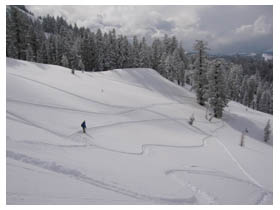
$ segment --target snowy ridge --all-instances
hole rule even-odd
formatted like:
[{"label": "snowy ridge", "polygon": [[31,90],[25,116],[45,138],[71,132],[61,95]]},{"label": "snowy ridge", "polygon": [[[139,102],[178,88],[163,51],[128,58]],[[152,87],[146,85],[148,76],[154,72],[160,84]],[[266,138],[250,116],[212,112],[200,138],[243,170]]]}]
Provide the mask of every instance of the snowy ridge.
[{"label": "snowy ridge", "polygon": [[[252,110],[234,102],[230,102],[222,120],[213,119],[211,123],[205,119],[206,110],[197,104],[193,93],[165,79],[152,69],[120,69],[104,72],[76,72],[73,76],[70,69],[52,65],[48,65],[16,60],[7,58],[7,204],[14,204],[272,204],[272,145],[262,142],[263,129],[268,119],[273,120],[271,115]],[[245,137],[245,147],[239,147],[240,135],[244,128],[248,128],[249,132]],[[85,119],[87,124],[87,133],[83,134],[79,125]],[[187,122],[192,114],[196,117],[192,126]]]}]

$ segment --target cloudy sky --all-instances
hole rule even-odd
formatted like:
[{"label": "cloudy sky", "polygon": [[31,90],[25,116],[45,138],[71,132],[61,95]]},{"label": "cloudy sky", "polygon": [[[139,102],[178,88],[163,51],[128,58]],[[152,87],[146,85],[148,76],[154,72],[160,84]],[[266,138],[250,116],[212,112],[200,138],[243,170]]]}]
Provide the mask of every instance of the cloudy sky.
[{"label": "cloudy sky", "polygon": [[44,16],[48,14],[55,16],[62,16],[70,23],[75,23],[79,26],[89,27],[92,31],[96,31],[98,27],[105,31],[115,28],[117,33],[129,36],[137,35],[144,36],[149,40],[158,37],[163,37],[165,33],[170,36],[175,35],[182,43],[186,50],[191,50],[195,39],[202,39],[208,41],[211,52],[216,53],[257,52],[272,49],[273,43],[273,17],[272,6],[27,6],[34,14]]}]

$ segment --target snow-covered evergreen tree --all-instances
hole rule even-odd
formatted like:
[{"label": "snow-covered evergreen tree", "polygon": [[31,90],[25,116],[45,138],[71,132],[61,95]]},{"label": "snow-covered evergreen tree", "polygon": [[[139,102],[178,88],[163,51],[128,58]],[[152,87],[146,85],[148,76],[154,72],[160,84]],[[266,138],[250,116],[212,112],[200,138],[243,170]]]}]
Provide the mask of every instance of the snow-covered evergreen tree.
[{"label": "snow-covered evergreen tree", "polygon": [[176,48],[173,52],[172,56],[173,58],[173,64],[172,62],[173,68],[173,73],[172,71],[173,80],[177,81],[177,82],[180,86],[183,83],[184,79],[184,64],[180,56],[180,53],[178,48]]},{"label": "snow-covered evergreen tree", "polygon": [[137,36],[134,36],[133,39],[133,47],[132,54],[133,62],[133,66],[137,68],[138,67],[140,66],[140,58],[139,54],[140,48],[139,42]]},{"label": "snow-covered evergreen tree", "polygon": [[164,74],[167,79],[171,81],[174,81],[174,59],[173,55],[167,55],[167,56],[164,62]]},{"label": "snow-covered evergreen tree", "polygon": [[62,57],[61,64],[62,62],[62,66],[67,67],[69,67],[69,63],[68,59],[66,55],[63,55]]},{"label": "snow-covered evergreen tree", "polygon": [[180,61],[178,65],[179,71],[179,77],[178,84],[182,86],[184,86],[186,81],[185,80],[186,74],[185,74],[187,66],[188,66],[188,63],[185,55],[185,51],[182,46],[182,45],[181,43],[178,49],[179,54],[180,58]]},{"label": "snow-covered evergreen tree", "polygon": [[270,120],[269,119],[264,129],[264,141],[267,142],[270,140],[271,132]]},{"label": "snow-covered evergreen tree", "polygon": [[207,79],[206,72],[207,74],[206,61],[206,51],[208,50],[207,45],[207,43],[201,40],[197,40],[195,44],[194,45],[194,49],[197,53],[196,55],[195,68],[195,72],[194,76],[195,86],[197,101],[200,105],[204,105],[206,100],[207,100],[206,94],[207,90]]},{"label": "snow-covered evergreen tree", "polygon": [[37,52],[37,62],[42,63],[46,63],[44,64],[48,63],[48,56],[47,45],[46,41],[43,41],[43,42],[40,47],[40,48]]},{"label": "snow-covered evergreen tree", "polygon": [[149,68],[150,66],[150,51],[147,45],[145,38],[143,36],[143,38],[140,44],[139,51],[139,67],[145,68]]},{"label": "snow-covered evergreen tree", "polygon": [[208,80],[209,84],[208,85],[207,95],[210,106],[213,111],[216,118],[221,118],[223,114],[223,110],[226,105],[227,105],[228,101],[227,95],[224,75],[222,62],[219,60],[215,60],[211,63],[210,67],[210,71],[208,73]]},{"label": "snow-covered evergreen tree", "polygon": [[272,107],[271,102],[272,98],[269,90],[265,90],[262,94],[259,106],[260,106],[260,110],[264,112],[271,113],[271,105]]},{"label": "snow-covered evergreen tree", "polygon": [[69,64],[72,69],[78,69],[79,59],[80,59],[79,50],[80,43],[78,39],[74,42],[74,43],[72,47],[71,47],[69,60]]},{"label": "snow-covered evergreen tree", "polygon": [[55,36],[51,34],[47,40],[47,51],[48,63],[53,64],[57,63],[56,62],[56,45]]},{"label": "snow-covered evergreen tree", "polygon": [[255,75],[251,75],[253,76],[250,76],[247,82],[247,86],[248,102],[248,106],[252,108],[255,108],[253,107],[254,101],[255,96],[254,98],[255,94],[256,96],[257,87],[257,83]]},{"label": "snow-covered evergreen tree", "polygon": [[96,54],[95,52],[96,58],[96,70],[99,71],[103,71],[104,69],[104,46],[103,37],[102,33],[100,29],[98,29],[95,37],[96,43]]},{"label": "snow-covered evergreen tree", "polygon": [[162,52],[163,54],[162,49],[161,41],[159,39],[155,39],[152,44],[151,61],[151,67],[156,70],[159,71],[159,68]]},{"label": "snow-covered evergreen tree", "polygon": [[35,61],[33,49],[32,49],[31,45],[29,45],[27,46],[26,55],[26,60],[29,61]]},{"label": "snow-covered evergreen tree", "polygon": [[84,73],[85,67],[83,63],[81,57],[79,60],[78,67],[82,72],[83,73]]},{"label": "snow-covered evergreen tree", "polygon": [[164,69],[166,68],[165,66],[165,62],[167,55],[165,52],[161,55],[159,66],[158,68],[159,68],[158,72],[164,77],[167,78],[167,73],[165,72],[168,72]]},{"label": "snow-covered evergreen tree", "polygon": [[113,69],[117,68],[117,43],[116,32],[114,28],[113,30],[109,32],[109,38],[108,36],[109,42],[109,46],[110,52],[109,50],[110,64],[110,68]]},{"label": "snow-covered evergreen tree", "polygon": [[228,97],[236,101],[240,101],[240,89],[242,81],[242,66],[238,65],[236,65],[232,64],[229,69],[228,76],[228,77],[226,81]]}]

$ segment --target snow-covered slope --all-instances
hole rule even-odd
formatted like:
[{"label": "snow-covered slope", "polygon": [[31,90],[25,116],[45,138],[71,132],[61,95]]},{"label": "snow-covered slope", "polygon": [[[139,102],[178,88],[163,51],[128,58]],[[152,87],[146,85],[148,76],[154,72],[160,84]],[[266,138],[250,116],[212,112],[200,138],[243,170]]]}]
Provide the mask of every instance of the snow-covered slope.
[{"label": "snow-covered slope", "polygon": [[[21,61],[7,58],[7,204],[14,204],[272,204],[272,146],[262,142],[264,126],[269,118],[272,122],[272,116],[245,107],[237,103],[231,102],[226,110],[223,120],[213,119],[211,123],[205,119],[205,109],[196,104],[193,93],[170,82],[151,69],[121,69],[105,72],[86,73],[78,72],[73,76],[67,68]],[[245,147],[239,147],[240,136],[246,127],[249,131],[245,138]],[[80,124],[85,119],[87,124],[87,134],[82,134]],[[190,126],[187,121],[193,112],[195,116],[194,126]]]}]

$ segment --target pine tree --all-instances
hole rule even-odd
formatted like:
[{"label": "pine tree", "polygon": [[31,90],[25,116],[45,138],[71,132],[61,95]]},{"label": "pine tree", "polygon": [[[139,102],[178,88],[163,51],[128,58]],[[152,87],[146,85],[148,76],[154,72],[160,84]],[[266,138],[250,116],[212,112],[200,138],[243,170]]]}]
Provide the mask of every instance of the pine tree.
[{"label": "pine tree", "polygon": [[264,129],[264,141],[267,142],[270,140],[271,132],[270,120],[269,119]]},{"label": "pine tree", "polygon": [[65,53],[64,51],[63,40],[59,35],[55,40],[56,58],[56,64],[58,65],[62,65],[61,60],[62,62],[62,57]]},{"label": "pine tree", "polygon": [[163,54],[162,50],[161,41],[159,39],[155,39],[152,44],[151,62],[151,67],[159,72],[159,68],[162,52]]},{"label": "pine tree", "polygon": [[260,110],[267,113],[271,113],[271,106],[272,108],[271,101],[272,99],[270,98],[272,98],[269,90],[267,90],[263,92],[261,97],[260,104]]},{"label": "pine tree", "polygon": [[158,71],[163,77],[167,78],[167,75],[165,75],[165,71],[166,73],[165,68],[165,60],[167,56],[168,55],[164,52],[161,56],[159,65],[158,70]]},{"label": "pine tree", "polygon": [[241,84],[240,91],[240,100],[239,102],[246,106],[250,105],[249,104],[248,94],[247,89],[247,84],[248,76],[246,76],[248,75],[244,76]]},{"label": "pine tree", "polygon": [[253,107],[254,99],[254,95],[256,94],[257,88],[257,84],[255,75],[252,75],[252,77],[251,75],[247,81],[247,86],[248,102],[248,106],[252,108],[255,108]]},{"label": "pine tree", "polygon": [[104,46],[103,37],[102,33],[100,29],[98,29],[95,37],[96,45],[96,54],[95,52],[96,60],[96,71],[103,71],[104,69]]},{"label": "pine tree", "polygon": [[246,90],[243,91],[245,92],[243,97],[242,104],[246,106],[249,106],[249,102],[250,104],[248,94],[247,88]]},{"label": "pine tree", "polygon": [[125,36],[124,35],[122,43],[123,49],[124,62],[123,65],[124,68],[128,68],[130,65],[130,55],[129,57],[130,49],[130,45],[127,37]]},{"label": "pine tree", "polygon": [[71,68],[74,69],[78,69],[78,64],[80,56],[79,55],[79,42],[80,41],[76,40],[72,47],[70,52],[69,63]]},{"label": "pine tree", "polygon": [[114,28],[113,30],[109,32],[109,38],[108,36],[109,46],[109,50],[108,54],[109,52],[110,64],[110,68],[112,69],[116,69],[117,67],[117,43],[116,32]]},{"label": "pine tree", "polygon": [[259,110],[260,110],[261,98],[263,91],[263,86],[261,82],[259,80],[258,89],[257,87],[256,102],[256,107],[257,105],[256,109]]},{"label": "pine tree", "polygon": [[43,41],[43,44],[42,42],[40,48],[37,52],[37,62],[42,63],[43,63],[47,64],[48,62],[48,54],[46,44],[47,46],[46,41]]},{"label": "pine tree", "polygon": [[209,70],[208,77],[209,85],[207,93],[207,95],[209,102],[210,106],[212,109],[216,118],[221,118],[222,116],[224,107],[227,105],[228,101],[226,93],[226,88],[224,74],[222,69],[222,65],[221,61],[217,60],[215,60],[211,65],[210,72]]},{"label": "pine tree", "polygon": [[82,72],[83,73],[84,73],[85,67],[83,63],[81,57],[79,60],[78,66],[79,68]]},{"label": "pine tree", "polygon": [[51,64],[56,64],[56,42],[55,37],[54,35],[50,35],[48,40],[47,41],[47,49],[48,63]]},{"label": "pine tree", "polygon": [[107,33],[104,33],[104,70],[108,70],[113,68],[111,66],[112,61],[111,52],[112,51],[109,36]]},{"label": "pine tree", "polygon": [[139,51],[139,67],[145,68],[149,68],[150,66],[150,59],[148,46],[147,46],[145,38],[143,36],[143,38],[140,44]]},{"label": "pine tree", "polygon": [[89,38],[89,34],[85,34],[85,36],[82,41],[81,44],[81,57],[84,62],[85,67],[87,70],[91,69],[91,58],[90,47]]},{"label": "pine tree", "polygon": [[140,59],[139,55],[140,47],[137,36],[134,36],[133,39],[132,55],[133,61],[133,67],[136,68],[140,66]]},{"label": "pine tree", "polygon": [[7,13],[6,18],[6,55],[7,57],[18,58],[18,51],[16,35],[16,26],[14,21],[12,18],[10,13]]},{"label": "pine tree", "polygon": [[230,65],[229,70],[227,81],[227,89],[228,97],[233,100],[236,101],[240,102],[240,89],[242,81],[242,71],[243,71],[241,66],[233,64],[234,65]]},{"label": "pine tree", "polygon": [[174,67],[174,59],[172,55],[167,55],[165,60],[164,63],[164,67],[163,71],[164,70],[163,74],[168,80],[173,81],[174,81],[173,73]]},{"label": "pine tree", "polygon": [[175,50],[176,49],[178,48],[178,42],[176,37],[174,36],[173,35],[170,41],[169,52],[171,54],[173,54]]},{"label": "pine tree", "polygon": [[26,52],[26,60],[29,61],[33,61],[31,62],[35,61],[33,50],[31,46],[32,45],[28,45]]},{"label": "pine tree", "polygon": [[207,100],[206,95],[207,89],[207,85],[206,70],[207,72],[206,65],[206,51],[208,50],[207,45],[207,43],[201,40],[197,40],[194,46],[194,50],[198,53],[196,54],[195,69],[195,76],[194,74],[195,85],[197,100],[198,103],[203,106],[205,105],[205,101]]},{"label": "pine tree", "polygon": [[173,80],[178,81],[176,82],[180,85],[183,85],[184,81],[184,63],[181,58],[180,55],[179,49],[177,47],[173,52],[172,57],[173,55]]},{"label": "pine tree", "polygon": [[68,59],[66,55],[63,55],[62,58],[61,62],[62,66],[67,67],[69,67],[69,63]]},{"label": "pine tree", "polygon": [[11,25],[7,26],[7,32],[6,30],[7,36],[7,44],[11,43],[12,45],[11,47],[7,47],[8,52],[12,55],[16,57],[14,58],[25,60],[26,58],[26,54],[27,44],[26,40],[28,28],[30,22],[29,18],[20,11],[19,10],[16,6],[10,6],[10,12],[7,21]]},{"label": "pine tree", "polygon": [[185,54],[185,50],[183,48],[181,43],[180,46],[178,49],[179,54],[180,58],[180,61],[178,65],[179,71],[178,69],[179,75],[178,84],[182,86],[184,86],[186,82],[185,79],[185,71],[188,64],[187,61]]}]

